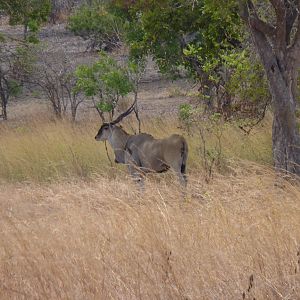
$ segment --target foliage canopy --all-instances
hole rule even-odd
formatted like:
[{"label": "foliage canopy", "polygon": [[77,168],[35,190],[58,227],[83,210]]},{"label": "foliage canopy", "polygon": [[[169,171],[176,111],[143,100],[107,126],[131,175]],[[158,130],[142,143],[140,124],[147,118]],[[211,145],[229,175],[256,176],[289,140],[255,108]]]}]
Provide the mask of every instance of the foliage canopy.
[{"label": "foliage canopy", "polygon": [[99,101],[96,106],[101,113],[108,112],[113,113],[118,101],[129,93],[133,91],[134,87],[129,77],[126,69],[119,66],[115,59],[102,52],[101,51],[99,60],[90,66],[84,65],[79,66],[76,71],[77,81],[74,91],[75,93],[82,92],[88,97],[97,97]]},{"label": "foliage canopy", "polygon": [[0,6],[9,16],[9,21],[11,25],[21,24],[24,25],[24,37],[27,38],[27,30],[30,29],[30,34],[28,37],[29,41],[33,42],[37,42],[37,39],[35,35],[39,29],[40,25],[48,19],[51,9],[51,4],[50,0],[0,0]]},{"label": "foliage canopy", "polygon": [[74,14],[70,16],[68,28],[75,34],[81,37],[90,41],[90,48],[94,49],[107,50],[111,50],[120,45],[121,35],[122,37],[123,21],[119,17],[112,14],[108,11],[106,6],[102,3],[97,2],[90,5],[82,5]]},{"label": "foliage canopy", "polygon": [[242,102],[254,110],[250,115],[255,115],[261,108],[261,99],[270,98],[263,70],[248,41],[249,39],[241,20],[237,1],[231,0],[222,2],[222,7],[218,1],[210,0],[188,1],[181,0],[177,1],[171,0],[153,0],[149,1],[143,0],[131,1],[113,0],[110,6],[110,11],[125,20],[126,41],[129,46],[131,58],[135,59],[149,55],[153,57],[157,63],[161,72],[175,77],[182,71],[182,66],[201,84],[199,89],[202,101],[211,109],[227,114],[229,110],[237,114],[238,108],[245,107]]}]

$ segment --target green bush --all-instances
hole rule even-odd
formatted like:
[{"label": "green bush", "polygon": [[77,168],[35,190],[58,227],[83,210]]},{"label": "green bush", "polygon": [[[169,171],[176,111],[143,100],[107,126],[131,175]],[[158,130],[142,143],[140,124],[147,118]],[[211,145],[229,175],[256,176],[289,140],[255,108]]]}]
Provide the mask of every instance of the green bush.
[{"label": "green bush", "polygon": [[114,111],[114,109],[117,105],[120,99],[121,99],[128,94],[133,91],[134,87],[129,77],[128,76],[127,69],[120,67],[114,59],[101,51],[99,60],[97,60],[92,66],[82,65],[78,66],[75,73],[77,79],[76,86],[73,93],[83,92],[85,96],[98,98],[96,107],[99,113],[103,116],[103,113],[110,112],[112,118]]},{"label": "green bush", "polygon": [[109,51],[119,46],[120,46],[120,41],[122,34],[122,29],[123,27],[122,20],[118,17],[109,13],[103,4],[95,4],[91,6],[84,5],[79,8],[74,14],[70,16],[68,28],[76,35],[80,36],[85,39],[90,41],[89,47],[93,49]]},{"label": "green bush", "polygon": [[9,21],[11,25],[23,24],[24,28],[24,38],[33,43],[37,43],[38,39],[36,35],[40,27],[43,23],[47,21],[50,14],[51,8],[51,4],[50,0],[11,0],[7,1],[0,1],[0,7],[9,17]]},{"label": "green bush", "polygon": [[191,105],[186,103],[182,104],[180,104],[179,109],[179,119],[184,122],[188,121],[192,115],[193,111],[193,109]]}]

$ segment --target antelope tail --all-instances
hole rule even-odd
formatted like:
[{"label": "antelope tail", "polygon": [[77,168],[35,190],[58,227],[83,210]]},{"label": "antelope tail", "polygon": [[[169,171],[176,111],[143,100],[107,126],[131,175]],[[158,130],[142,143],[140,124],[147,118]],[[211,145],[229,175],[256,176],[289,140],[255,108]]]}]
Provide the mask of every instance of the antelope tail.
[{"label": "antelope tail", "polygon": [[182,163],[181,164],[181,173],[184,174],[186,173],[186,164],[188,152],[188,147],[186,142],[185,139],[182,143],[181,152]]}]

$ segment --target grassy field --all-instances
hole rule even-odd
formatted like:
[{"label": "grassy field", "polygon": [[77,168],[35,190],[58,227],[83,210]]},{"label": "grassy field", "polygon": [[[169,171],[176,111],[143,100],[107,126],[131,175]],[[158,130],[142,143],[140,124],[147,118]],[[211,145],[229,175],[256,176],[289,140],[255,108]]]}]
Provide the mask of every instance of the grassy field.
[{"label": "grassy field", "polygon": [[[34,120],[28,123],[0,125],[0,226],[1,230],[0,251],[0,299],[273,299],[300,299],[300,187],[277,177],[271,169],[271,141],[269,120],[247,137],[231,126],[225,128],[222,137],[222,155],[226,168],[215,172],[213,180],[207,184],[201,160],[201,145],[199,135],[187,136],[190,148],[188,198],[184,201],[179,187],[172,174],[152,176],[146,180],[146,191],[141,195],[128,176],[124,167],[111,167],[106,156],[104,145],[93,140],[98,128],[95,123],[80,123],[75,125],[61,121]],[[174,132],[181,132],[174,121],[151,120],[144,124],[144,130],[162,137]],[[215,142],[213,136],[208,134],[206,142],[209,149]]]},{"label": "grassy field", "polygon": [[[81,122],[74,125],[66,121],[49,121],[36,118],[35,120],[21,124],[0,125],[0,181],[11,182],[29,181],[40,182],[56,181],[65,178],[75,177],[80,178],[92,178],[98,175],[105,175],[116,176],[115,164],[112,169],[107,157],[104,144],[95,141],[94,137],[101,125],[94,122]],[[232,126],[222,128],[221,145],[222,143],[221,158],[227,160],[235,160],[240,159],[270,165],[272,160],[270,126],[270,121],[266,121],[263,127],[256,129],[252,134],[247,136],[240,130]],[[151,133],[156,137],[165,137],[172,133],[184,134],[188,140],[189,148],[188,172],[202,172],[202,156],[201,140],[197,129],[193,129],[194,135],[188,135],[180,130],[176,119],[164,121],[159,119],[145,121],[142,131]],[[207,150],[213,149],[217,142],[212,132],[206,132],[205,139]],[[127,131],[133,133],[133,128],[127,124],[135,124],[129,121],[125,126]],[[122,171],[126,168],[118,166]],[[110,155],[114,161],[111,150]]]}]

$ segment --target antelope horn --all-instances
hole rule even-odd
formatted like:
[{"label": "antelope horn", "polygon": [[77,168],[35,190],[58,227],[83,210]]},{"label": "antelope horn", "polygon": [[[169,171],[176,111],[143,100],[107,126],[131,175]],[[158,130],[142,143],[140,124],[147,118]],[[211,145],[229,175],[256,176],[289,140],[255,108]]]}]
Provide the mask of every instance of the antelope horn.
[{"label": "antelope horn", "polygon": [[131,106],[124,112],[117,117],[116,119],[109,123],[113,125],[114,125],[120,122],[120,120],[121,122],[123,118],[127,116],[133,111],[137,101],[137,99],[135,99],[135,100]]}]

